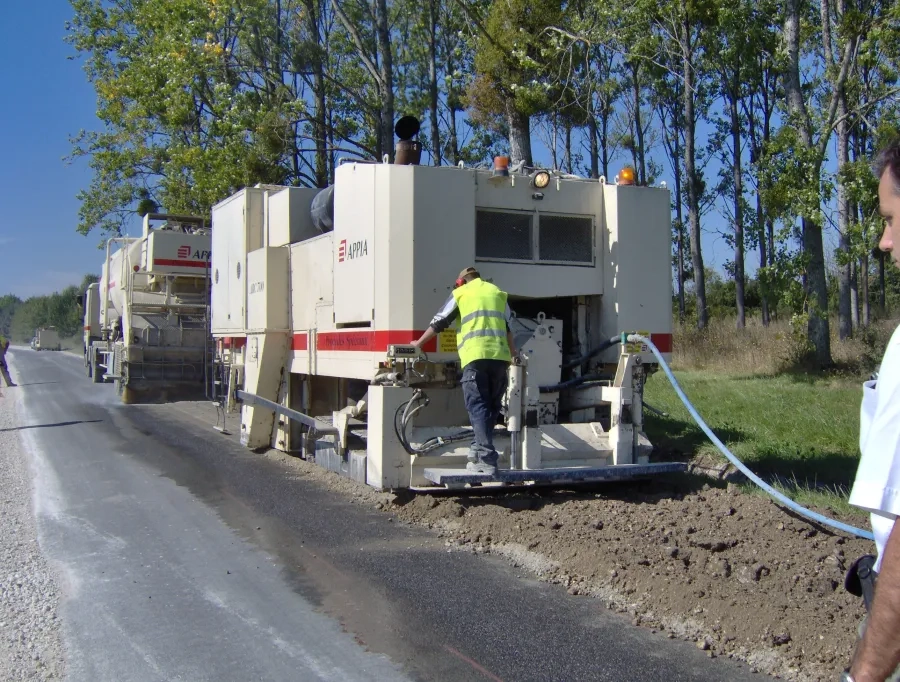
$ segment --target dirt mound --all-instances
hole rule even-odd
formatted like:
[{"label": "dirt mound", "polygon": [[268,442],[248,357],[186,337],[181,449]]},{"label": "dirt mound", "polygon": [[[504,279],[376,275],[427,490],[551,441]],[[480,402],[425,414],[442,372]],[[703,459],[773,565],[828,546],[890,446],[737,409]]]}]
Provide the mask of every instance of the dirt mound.
[{"label": "dirt mound", "polygon": [[859,555],[872,551],[872,543],[839,535],[798,519],[761,496],[742,494],[735,486],[716,488],[685,477],[681,486],[665,487],[662,483],[621,486],[591,493],[523,493],[494,497],[418,497],[384,506],[402,519],[439,529],[456,548],[501,554],[544,579],[564,585],[570,594],[598,596],[611,609],[632,614],[635,624],[663,631],[667,636],[692,640],[712,655],[728,655],[744,660],[761,671],[796,679],[831,679],[847,665],[854,646],[856,627],[864,612],[861,601],[843,591],[843,577],[847,566]]}]

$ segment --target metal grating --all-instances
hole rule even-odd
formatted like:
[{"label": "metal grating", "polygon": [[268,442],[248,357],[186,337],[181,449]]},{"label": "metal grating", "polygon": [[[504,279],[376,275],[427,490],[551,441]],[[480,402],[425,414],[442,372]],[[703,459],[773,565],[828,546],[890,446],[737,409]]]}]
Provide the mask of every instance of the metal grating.
[{"label": "metal grating", "polygon": [[476,257],[509,260],[533,260],[532,213],[485,210],[478,210],[476,217]]},{"label": "metal grating", "polygon": [[593,219],[589,217],[582,217],[541,214],[539,218],[539,261],[582,263],[593,263]]}]

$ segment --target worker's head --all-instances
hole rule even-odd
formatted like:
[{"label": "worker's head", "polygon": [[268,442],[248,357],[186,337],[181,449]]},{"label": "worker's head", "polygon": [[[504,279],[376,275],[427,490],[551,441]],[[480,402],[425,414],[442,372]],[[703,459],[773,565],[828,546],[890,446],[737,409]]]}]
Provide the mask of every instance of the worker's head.
[{"label": "worker's head", "polygon": [[876,160],[875,171],[879,179],[879,209],[884,221],[883,233],[879,242],[879,248],[883,251],[890,253],[895,263],[900,267],[900,231],[900,137],[881,151]]},{"label": "worker's head", "polygon": [[461,271],[455,283],[457,288],[462,286],[467,283],[479,278],[480,278],[480,273],[473,267],[468,267]]}]

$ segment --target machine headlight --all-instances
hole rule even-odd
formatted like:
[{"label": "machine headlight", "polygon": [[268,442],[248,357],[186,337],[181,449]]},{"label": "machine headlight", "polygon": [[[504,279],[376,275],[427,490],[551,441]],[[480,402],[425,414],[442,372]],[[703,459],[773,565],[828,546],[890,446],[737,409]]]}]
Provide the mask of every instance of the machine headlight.
[{"label": "machine headlight", "polygon": [[531,182],[532,186],[538,189],[544,189],[550,184],[550,174],[546,171],[542,170],[534,173],[531,177]]}]

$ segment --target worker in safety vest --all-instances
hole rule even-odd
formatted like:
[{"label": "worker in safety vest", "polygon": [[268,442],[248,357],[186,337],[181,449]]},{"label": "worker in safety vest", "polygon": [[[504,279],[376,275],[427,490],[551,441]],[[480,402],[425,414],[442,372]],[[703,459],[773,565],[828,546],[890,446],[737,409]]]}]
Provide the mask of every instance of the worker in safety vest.
[{"label": "worker in safety vest", "polygon": [[460,326],[457,335],[457,348],[463,370],[462,384],[465,404],[474,433],[474,440],[468,457],[467,470],[490,475],[496,473],[499,457],[493,445],[493,431],[498,421],[502,399],[506,391],[508,366],[516,354],[513,337],[509,325],[512,314],[507,303],[507,294],[494,285],[482,280],[476,268],[468,267],[460,273],[451,296],[433,319],[428,329],[414,345],[420,347],[459,320]]},{"label": "worker in safety vest", "polygon": [[17,385],[11,379],[6,361],[6,354],[9,347],[9,340],[4,337],[0,343],[0,373],[5,383],[6,387],[12,387]]},{"label": "worker in safety vest", "polygon": [[[862,635],[850,668],[841,678],[853,682],[900,681],[900,541],[900,526],[896,522],[900,509],[900,326],[889,340],[877,377],[864,384],[861,410],[860,439],[861,457],[849,502],[869,512],[877,556],[862,557],[848,573],[847,586],[850,591],[865,597],[868,614],[860,629]],[[890,254],[895,264],[900,266],[900,139],[881,152],[875,169],[879,180],[879,208],[885,224],[878,248]]]}]

